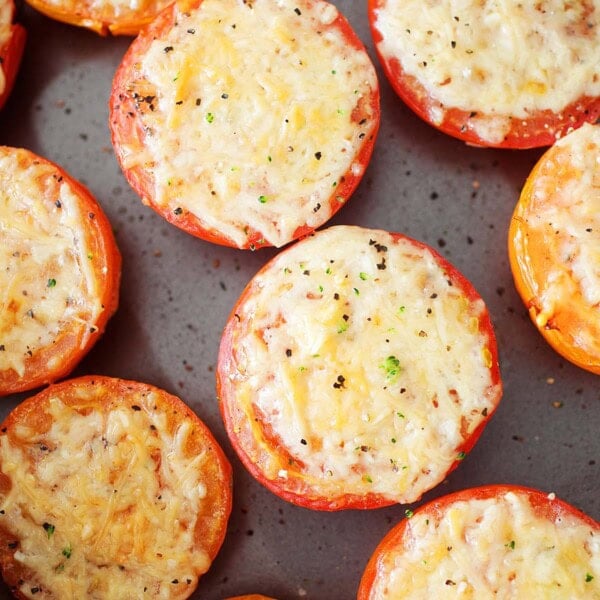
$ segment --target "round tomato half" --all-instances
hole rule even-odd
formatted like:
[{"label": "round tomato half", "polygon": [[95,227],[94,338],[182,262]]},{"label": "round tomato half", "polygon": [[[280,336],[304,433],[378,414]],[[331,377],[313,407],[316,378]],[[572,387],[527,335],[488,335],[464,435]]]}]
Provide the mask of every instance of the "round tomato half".
[{"label": "round tomato half", "polygon": [[126,4],[117,2],[113,0],[103,0],[99,2],[88,0],[60,0],[55,2],[50,0],[26,0],[32,7],[52,19],[69,24],[86,28],[104,36],[108,34],[119,35],[136,35],[140,30],[154,19],[158,13],[168,5],[173,0],[146,0],[139,2]]},{"label": "round tomato half", "polygon": [[35,588],[52,598],[139,597],[142,589],[149,598],[185,599],[193,593],[201,576],[208,570],[223,541],[232,503],[232,473],[227,459],[206,425],[178,398],[151,385],[101,376],[88,376],[55,384],[17,406],[0,426],[0,565],[4,579],[18,598],[31,598]]},{"label": "round tomato half", "polygon": [[21,25],[13,23],[15,8],[14,3],[10,0],[0,0],[0,109],[3,107],[13,87],[20,64],[25,44],[26,36],[26,31]]},{"label": "round tomato half", "polygon": [[508,244],[510,263],[516,287],[528,310],[532,321],[550,345],[560,354],[572,363],[600,375],[600,273],[598,269],[598,258],[600,254],[600,126],[585,125],[559,141],[543,155],[527,179],[511,220]]},{"label": "round tomato half", "polygon": [[325,0],[301,0],[292,5],[264,0],[243,3],[236,0],[198,0],[184,6],[177,2],[163,12],[132,44],[114,78],[110,106],[110,124],[115,152],[128,181],[143,200],[167,220],[191,234],[214,243],[247,249],[282,245],[303,236],[327,221],[348,199],[363,176],[370,158],[380,120],[379,91],[375,70],[360,40],[340,12]]},{"label": "round tomato half", "polygon": [[0,147],[0,290],[0,395],[32,389],[66,376],[99,339],[118,304],[121,258],[108,220],[97,202],[86,188],[72,178],[59,166],[23,149]]},{"label": "round tomato half", "polygon": [[495,339],[487,309],[472,285],[437,252],[400,234],[341,225],[317,232],[277,255],[248,284],[234,308],[222,336],[217,367],[217,392],[226,430],[243,464],[260,483],[285,500],[315,510],[365,509],[414,501],[438,483],[466,457],[501,399],[501,386]]},{"label": "round tomato half", "polygon": [[494,485],[464,490],[435,500],[410,513],[387,534],[376,548],[365,569],[358,592],[357,600],[380,600],[394,598],[486,597],[536,598],[549,597],[566,600],[572,598],[596,598],[600,593],[600,574],[598,567],[600,556],[600,523],[551,494],[515,485]]},{"label": "round tomato half", "polygon": [[523,3],[512,0],[466,4],[459,7],[448,1],[424,4],[419,0],[369,0],[369,18],[377,52],[386,75],[397,94],[419,117],[440,130],[472,145],[508,148],[529,148],[550,145],[569,131],[587,122],[595,122],[600,115],[600,80],[597,75],[597,66],[600,59],[600,11],[587,2],[574,3],[567,8],[561,3]]}]

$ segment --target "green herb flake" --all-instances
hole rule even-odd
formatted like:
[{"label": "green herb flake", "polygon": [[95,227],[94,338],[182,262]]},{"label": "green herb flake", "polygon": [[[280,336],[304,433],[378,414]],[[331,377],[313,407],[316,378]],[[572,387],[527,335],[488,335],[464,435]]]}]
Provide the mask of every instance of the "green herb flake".
[{"label": "green herb flake", "polygon": [[399,412],[397,412],[396,415],[400,418],[405,418],[405,415],[403,413]]},{"label": "green herb flake", "polygon": [[52,278],[49,278],[47,282],[47,286],[48,288],[52,288],[55,287],[57,282],[56,279]]},{"label": "green herb flake", "polygon": [[205,117],[207,122],[209,123],[213,123],[214,119],[214,115],[212,112],[208,112]]},{"label": "green herb flake", "polygon": [[356,296],[357,294],[357,296],[360,295],[360,291],[357,288],[353,288],[353,290]]},{"label": "green herb flake", "polygon": [[387,379],[392,379],[398,376],[401,370],[400,363],[399,359],[393,355],[389,355],[379,367],[385,371]]},{"label": "green herb flake", "polygon": [[373,481],[370,475],[364,475],[363,477],[363,481],[370,483],[374,482]]},{"label": "green herb flake", "polygon": [[48,538],[49,538],[53,535],[55,530],[55,526],[47,522],[43,522],[43,527],[47,534]]},{"label": "green herb flake", "polygon": [[368,279],[368,275],[364,272],[360,272],[359,275],[360,279],[364,281]]},{"label": "green herb flake", "polygon": [[516,545],[514,540],[511,540],[511,541],[505,544],[505,547],[509,548],[512,550],[514,550]]},{"label": "green herb flake", "polygon": [[594,576],[589,573],[586,573],[585,582],[587,583],[591,582],[594,578]]},{"label": "green herb flake", "polygon": [[411,509],[407,509],[403,512],[405,512],[405,517],[407,518],[411,518],[414,514],[414,513]]},{"label": "green herb flake", "polygon": [[345,321],[339,325],[337,331],[338,334],[345,332],[348,328],[349,327],[348,322]]},{"label": "green herb flake", "polygon": [[397,442],[396,438],[392,437],[391,439],[391,443],[396,444]]},{"label": "green herb flake", "polygon": [[458,460],[464,460],[466,456],[466,452],[462,451],[460,452],[459,452],[456,458]]},{"label": "green herb flake", "polygon": [[267,197],[264,195],[260,195],[258,199],[258,200],[261,204],[265,204],[267,201]]}]

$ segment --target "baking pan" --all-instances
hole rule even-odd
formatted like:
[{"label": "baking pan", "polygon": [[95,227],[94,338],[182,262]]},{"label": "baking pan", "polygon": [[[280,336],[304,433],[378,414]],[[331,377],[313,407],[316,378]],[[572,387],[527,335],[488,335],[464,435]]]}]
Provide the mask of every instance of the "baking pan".
[{"label": "baking pan", "polygon": [[[202,578],[193,599],[218,600],[241,593],[259,592],[279,599],[344,600],[353,598],[368,557],[384,533],[404,516],[405,505],[371,511],[315,512],[290,505],[267,492],[245,472],[226,438],[215,398],[215,366],[220,335],[229,312],[246,283],[276,251],[269,249],[253,252],[218,247],[184,234],[142,204],[121,175],[110,144],[107,103],[113,74],[131,39],[103,38],[85,30],[55,22],[24,6],[18,15],[29,34],[21,72],[11,98],[0,115],[0,144],[25,147],[59,164],[90,188],[111,220],[124,259],[120,307],[103,337],[73,374],[103,374],[148,382],[180,396],[210,427],[234,466],[234,505],[225,542],[210,571]],[[575,367],[554,353],[534,328],[514,288],[507,259],[506,238],[511,214],[526,176],[543,151],[508,151],[473,148],[436,131],[418,119],[394,94],[376,62],[381,87],[382,122],[372,161],[357,191],[330,224],[355,224],[398,231],[434,246],[472,281],[489,307],[497,334],[504,387],[503,401],[479,441],[455,472],[414,506],[456,489],[491,483],[515,483],[553,492],[597,519],[600,515],[598,476],[600,405],[600,378]],[[340,0],[335,3],[349,19],[376,63],[366,15],[366,2]],[[0,411],[2,419],[27,393],[1,399]],[[7,587],[0,587],[0,598],[10,598]]]}]

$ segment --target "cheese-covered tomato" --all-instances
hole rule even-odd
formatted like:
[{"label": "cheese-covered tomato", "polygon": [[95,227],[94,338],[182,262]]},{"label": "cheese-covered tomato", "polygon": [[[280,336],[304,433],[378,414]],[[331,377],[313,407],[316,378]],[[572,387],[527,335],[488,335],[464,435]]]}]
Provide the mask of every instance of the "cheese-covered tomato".
[{"label": "cheese-covered tomato", "polygon": [[501,147],[524,148],[550,145],[570,130],[586,122],[594,122],[600,115],[600,5],[595,1],[564,2],[560,0],[529,2],[513,0],[455,2],[448,0],[369,0],[370,21],[377,51],[385,72],[396,92],[421,118],[444,132],[475,145]]},{"label": "cheese-covered tomato", "polygon": [[338,226],[315,233],[278,255],[253,278],[234,307],[221,339],[217,373],[218,396],[226,430],[244,465],[264,486],[292,503],[320,510],[373,507],[412,502],[441,481],[467,454],[500,401],[501,387],[495,339],[485,303],[461,274],[431,248],[398,234],[351,226]]},{"label": "cheese-covered tomato", "polygon": [[170,4],[172,0],[26,0],[27,3],[40,12],[53,19],[73,25],[89,29],[103,36],[109,33],[116,35],[135,35],[156,16],[163,9]]},{"label": "cheese-covered tomato", "polygon": [[435,598],[513,598],[532,599],[551,598],[555,600],[592,599],[600,597],[600,524],[551,494],[517,486],[502,485],[469,489],[440,498],[421,507],[393,528],[379,544],[365,570],[358,593],[358,600],[429,600]]},{"label": "cheese-covered tomato", "polygon": [[299,0],[293,3],[264,0],[197,0],[191,6],[175,3],[165,11],[135,40],[118,69],[112,86],[110,123],[115,151],[127,179],[144,201],[172,223],[194,235],[215,243],[242,248],[284,245],[325,223],[347,200],[366,171],[379,123],[379,93],[375,70],[360,40],[336,7],[322,0]]},{"label": "cheese-covered tomato", "polygon": [[586,124],[559,141],[544,154],[527,179],[512,218],[509,230],[509,256],[516,287],[528,310],[532,320],[549,344],[566,359],[587,370],[600,375],[600,127]]},{"label": "cheese-covered tomato", "polygon": [[15,8],[14,4],[12,0],[0,0],[0,109],[3,107],[12,89],[21,60],[24,48],[26,37],[26,31],[21,25],[13,23]]},{"label": "cheese-covered tomato", "polygon": [[109,318],[117,308],[121,260],[109,223],[100,206],[87,190],[58,166],[26,150],[0,146],[0,395],[31,389],[67,375],[101,336]]},{"label": "cheese-covered tomato", "polygon": [[5,581],[18,598],[119,598],[186,599],[193,593],[200,577],[208,570],[222,543],[231,509],[231,467],[208,428],[180,399],[150,385],[112,378],[91,376],[55,384],[15,408],[0,427],[0,565]]}]

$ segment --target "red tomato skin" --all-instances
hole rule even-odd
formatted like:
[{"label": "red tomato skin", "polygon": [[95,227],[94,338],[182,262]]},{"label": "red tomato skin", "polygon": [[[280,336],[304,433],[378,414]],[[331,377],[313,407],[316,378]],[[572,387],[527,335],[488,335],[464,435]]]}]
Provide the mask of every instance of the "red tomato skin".
[{"label": "red tomato skin", "polygon": [[[217,229],[207,227],[192,213],[183,211],[180,215],[156,203],[153,197],[153,175],[139,167],[128,168],[124,167],[124,153],[120,143],[134,137],[142,146],[145,134],[139,121],[134,118],[136,113],[133,96],[127,92],[127,82],[128,72],[156,37],[168,30],[175,22],[177,3],[174,3],[161,12],[155,20],[139,34],[126,53],[115,74],[109,102],[111,138],[117,159],[129,184],[140,197],[143,203],[149,206],[170,223],[188,233],[205,241],[222,246],[253,250],[273,246],[265,240],[262,232],[249,228],[246,243],[239,246]],[[327,200],[331,213],[329,219],[335,215],[351,196],[359,184],[371,158],[379,129],[381,117],[379,86],[371,94],[369,105],[373,114],[374,127],[372,132],[363,142],[355,161],[362,166],[360,174],[353,173],[350,168]],[[340,12],[329,28],[338,28],[343,32],[347,42],[358,51],[365,51],[364,46],[344,16]],[[297,240],[311,233],[315,228],[305,224],[297,228],[289,241]],[[190,0],[185,4],[191,10],[200,6],[203,0]]]},{"label": "red tomato skin", "polygon": [[378,59],[389,82],[395,92],[412,111],[425,122],[450,136],[458,139],[472,146],[511,149],[527,149],[550,146],[558,139],[587,122],[594,123],[600,118],[600,98],[586,96],[567,106],[559,114],[549,110],[538,111],[526,119],[514,119],[511,129],[499,143],[492,143],[481,138],[469,127],[470,111],[453,108],[445,108],[443,121],[439,124],[431,122],[428,107],[434,103],[431,97],[420,82],[414,77],[405,73],[397,59],[388,59],[380,52],[378,44],[382,39],[382,35],[375,27],[375,10],[386,4],[387,0],[368,0],[369,21]]},{"label": "red tomato skin", "polygon": [[114,237],[111,224],[88,189],[82,184],[73,178],[58,164],[25,151],[31,158],[53,166],[59,176],[69,183],[75,195],[81,200],[84,212],[95,216],[87,222],[94,233],[93,237],[104,259],[105,272],[100,276],[103,282],[103,293],[101,297],[103,309],[95,324],[97,328],[94,334],[89,336],[86,343],[64,356],[59,365],[50,371],[45,364],[31,368],[27,368],[24,377],[13,376],[0,373],[0,396],[31,390],[54,382],[68,376],[102,336],[111,317],[116,312],[119,302],[119,293],[121,273],[121,255]]},{"label": "red tomato skin", "polygon": [[[510,492],[527,496],[531,504],[537,511],[539,515],[552,521],[561,516],[569,515],[581,520],[594,530],[600,530],[600,524],[592,518],[566,502],[556,497],[550,497],[547,493],[528,487],[510,484],[492,484],[458,491],[436,499],[414,510],[414,515],[424,513],[434,517],[442,514],[447,507],[456,502],[489,499]],[[382,555],[398,546],[402,539],[409,519],[405,518],[392,528],[379,543],[370,558],[361,579],[357,596],[357,600],[369,600],[371,591],[377,574],[377,568]]]},{"label": "red tomato skin", "polygon": [[[370,493],[364,495],[346,494],[332,498],[317,495],[304,480],[301,473],[288,468],[288,478],[286,483],[268,479],[261,469],[261,456],[266,457],[273,449],[259,448],[252,436],[251,428],[244,426],[246,415],[235,405],[235,392],[231,387],[225,374],[235,372],[236,366],[234,342],[235,332],[238,325],[238,310],[253,293],[253,285],[251,280],[242,293],[231,312],[222,335],[217,364],[217,395],[221,416],[231,443],[245,467],[256,480],[277,496],[295,505],[314,510],[330,512],[349,509],[357,509],[366,510],[387,507],[398,503],[383,495]],[[497,392],[492,410],[488,411],[486,417],[458,449],[457,457],[444,476],[455,470],[476,443],[499,404],[502,394],[502,385],[496,339],[490,316],[486,308],[479,320],[479,330],[488,337],[492,363],[490,369],[491,385],[496,386]],[[390,233],[395,240],[407,239],[417,247],[428,250],[444,270],[454,286],[462,290],[470,301],[481,298],[469,280],[441,255],[426,244],[398,233]],[[265,272],[270,267],[268,262],[258,271],[257,276]],[[248,453],[247,448],[252,448],[253,454]]]},{"label": "red tomato skin", "polygon": [[[6,83],[3,91],[0,95],[0,111],[5,104],[13,88],[24,50],[27,35],[25,29],[19,24],[12,24],[8,40],[0,50],[0,57],[1,61],[0,66],[4,73]],[[11,10],[13,17],[15,8],[12,0],[8,0],[11,4]]]}]

